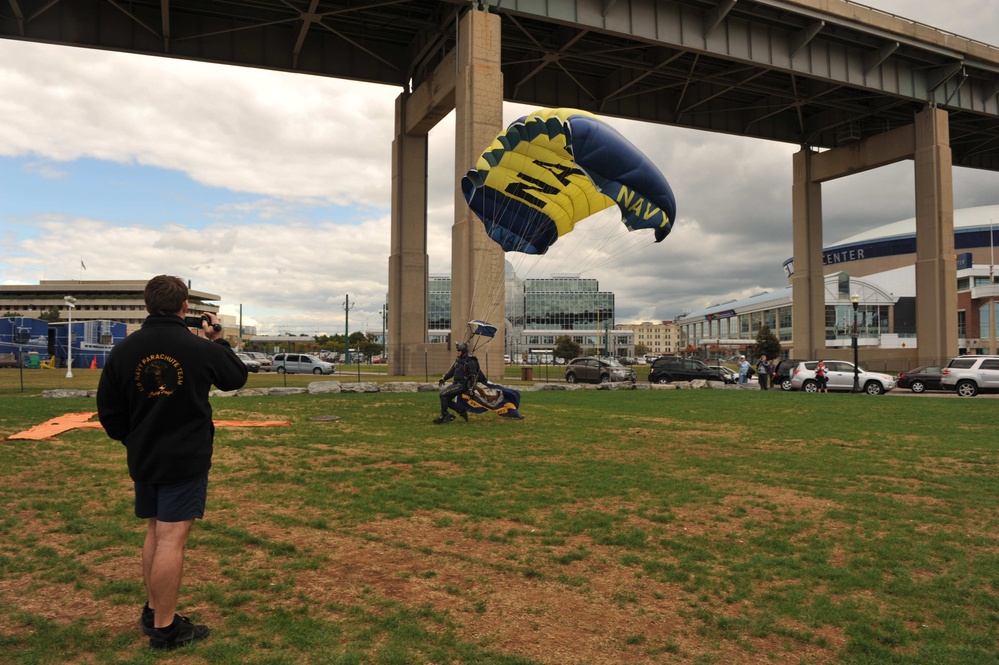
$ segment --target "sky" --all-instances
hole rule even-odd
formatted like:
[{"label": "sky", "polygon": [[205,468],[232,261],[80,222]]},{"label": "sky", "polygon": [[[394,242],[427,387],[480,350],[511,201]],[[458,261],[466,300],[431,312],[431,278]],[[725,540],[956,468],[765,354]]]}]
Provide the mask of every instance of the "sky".
[{"label": "sky", "polygon": [[[222,313],[239,315],[260,334],[328,334],[381,329],[381,312],[387,296],[393,115],[397,88],[318,77],[0,39],[0,270],[0,283],[34,284],[41,280],[145,279],[161,272],[189,279],[193,288],[220,295]],[[781,264],[791,256],[791,156],[798,146],[614,119],[613,124],[660,167],[677,195],[678,213],[673,232],[662,244],[644,244],[597,263],[588,258],[587,248],[611,236],[615,219],[596,220],[591,233],[566,236],[541,260],[509,254],[512,266],[521,278],[570,273],[599,280],[600,289],[616,293],[616,323],[669,320],[686,312],[788,286]],[[855,233],[914,216],[912,163],[904,162],[823,185],[824,243],[830,245]],[[431,274],[449,274],[455,186],[453,113],[431,131],[428,194],[428,250]],[[999,41],[999,4],[983,0],[866,0],[869,6],[986,43]],[[999,203],[999,173],[954,169],[955,208]],[[505,123],[533,109],[506,103]]]}]

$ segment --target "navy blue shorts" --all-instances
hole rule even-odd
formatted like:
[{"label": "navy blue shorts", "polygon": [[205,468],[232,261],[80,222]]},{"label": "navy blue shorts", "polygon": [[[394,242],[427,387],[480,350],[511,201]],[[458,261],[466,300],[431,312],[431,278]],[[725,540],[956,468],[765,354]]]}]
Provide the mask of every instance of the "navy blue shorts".
[{"label": "navy blue shorts", "polygon": [[180,522],[193,519],[200,519],[204,517],[207,495],[208,477],[207,473],[202,476],[189,481],[173,484],[150,484],[134,482],[135,496],[135,516],[141,519],[155,518],[159,521],[168,522]]}]

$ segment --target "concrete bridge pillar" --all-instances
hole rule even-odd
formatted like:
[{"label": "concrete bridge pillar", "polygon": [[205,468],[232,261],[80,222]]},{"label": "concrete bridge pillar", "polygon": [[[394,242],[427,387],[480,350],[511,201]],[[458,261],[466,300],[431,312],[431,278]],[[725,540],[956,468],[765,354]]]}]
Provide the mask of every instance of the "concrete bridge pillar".
[{"label": "concrete bridge pillar", "polygon": [[465,14],[460,23],[457,50],[455,173],[455,213],[452,234],[451,325],[453,343],[464,340],[468,332],[467,322],[477,318],[497,326],[497,334],[489,344],[481,346],[476,352],[485,374],[496,379],[502,377],[505,342],[505,255],[501,248],[488,237],[480,220],[469,210],[458,184],[467,171],[503,128],[503,77],[501,67],[501,21],[499,15],[473,10]]},{"label": "concrete bridge pillar", "polygon": [[947,112],[931,107],[915,116],[914,124],[892,130],[844,147],[817,152],[806,146],[793,156],[792,210],[794,261],[794,272],[792,276],[794,354],[798,357],[818,357],[825,351],[824,274],[822,259],[822,226],[821,183],[905,159],[913,159],[915,163],[917,338],[919,357],[928,363],[942,361],[958,353],[956,261],[954,247],[952,165]]},{"label": "concrete bridge pillar", "polygon": [[[481,223],[468,209],[459,186],[460,179],[502,128],[503,83],[500,57],[501,17],[485,11],[469,11],[459,21],[458,45],[417,90],[399,96],[396,107],[396,134],[393,146],[391,252],[389,260],[389,283],[387,333],[388,373],[411,376],[429,374],[432,378],[447,370],[453,360],[453,344],[466,338],[468,321],[481,318],[498,327],[494,340],[475,351],[487,376],[501,378],[505,345],[505,258],[501,248],[487,237]],[[451,346],[427,342],[427,132],[453,108],[456,114],[455,163],[455,213],[452,237]]]}]

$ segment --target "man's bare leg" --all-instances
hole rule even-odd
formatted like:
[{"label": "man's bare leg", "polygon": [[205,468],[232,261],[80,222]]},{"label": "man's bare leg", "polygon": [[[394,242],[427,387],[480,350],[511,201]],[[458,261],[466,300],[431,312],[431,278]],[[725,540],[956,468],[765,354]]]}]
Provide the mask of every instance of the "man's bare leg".
[{"label": "man's bare leg", "polygon": [[173,623],[182,575],[185,547],[194,519],[178,522],[163,522],[153,518],[147,522],[147,534],[143,548],[143,572],[147,590],[148,604],[155,611],[154,628],[167,628]]}]

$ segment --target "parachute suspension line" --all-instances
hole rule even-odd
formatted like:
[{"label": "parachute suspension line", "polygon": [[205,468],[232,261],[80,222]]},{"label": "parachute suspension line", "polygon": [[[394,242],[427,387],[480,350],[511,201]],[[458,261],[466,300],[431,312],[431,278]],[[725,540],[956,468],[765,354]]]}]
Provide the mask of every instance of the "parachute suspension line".
[{"label": "parachute suspension line", "polygon": [[[518,277],[523,278],[534,276],[533,274],[525,275],[524,264],[533,263],[536,267],[544,264],[539,255],[531,255],[521,252],[509,252],[504,255],[504,262],[502,279],[505,283],[506,269],[505,264],[508,260]],[[516,205],[508,200],[500,200],[492,203],[486,217],[494,220],[503,218]],[[476,262],[472,276],[473,281],[472,288],[472,298],[469,303],[468,318],[473,318],[472,304],[475,300],[476,293],[482,280],[485,276],[482,262]],[[533,243],[542,238],[545,230],[536,224],[537,229],[534,234],[525,240]],[[537,210],[533,216],[534,221],[544,219],[547,215]]]},{"label": "parachute suspension line", "polygon": [[[576,223],[572,233],[563,238],[563,244],[555,246],[554,252],[557,263],[551,267],[551,273],[569,273],[582,272],[577,269],[581,262],[581,253],[589,254],[594,251],[593,244],[593,238],[602,235],[606,235],[606,227],[599,234],[598,231],[605,216],[614,215],[619,220],[616,210],[606,209]],[[592,249],[583,249],[588,247]]]},{"label": "parachute suspension line", "polygon": [[[486,316],[487,312],[475,312],[474,308],[479,292],[480,285],[484,286],[483,281],[487,275],[484,267],[485,261],[478,260],[479,257],[469,256],[468,261],[472,264],[469,278],[471,282],[470,297],[468,303],[468,307],[465,313],[465,320],[468,321],[480,316]],[[508,206],[506,202],[499,205],[493,205],[493,219],[497,215],[502,215]],[[481,223],[477,216],[473,214],[472,216],[471,227],[474,227]],[[468,233],[475,234],[475,228],[470,228]]]},{"label": "parachute suspension line", "polygon": [[588,269],[596,268],[609,263],[615,262],[622,258],[630,255],[649,245],[647,235],[644,239],[641,234],[628,233],[621,240],[616,243],[616,246],[609,249],[603,257],[594,256],[592,261],[588,265]]},{"label": "parachute suspension line", "polygon": [[573,233],[562,237],[558,244],[554,245],[551,252],[552,260],[548,266],[552,273],[581,273],[587,271],[587,265],[603,257],[615,243],[620,243],[623,232],[620,228],[620,216],[616,208],[608,208],[576,223]]},{"label": "parachute suspension line", "polygon": [[618,260],[632,254],[643,246],[648,244],[649,239],[647,234],[626,231],[619,226],[619,222],[614,222],[615,227],[607,231],[606,224],[603,231],[599,233],[595,227],[592,234],[600,236],[603,241],[589,244],[590,249],[580,260],[580,267],[578,272],[583,273],[598,267]]}]

